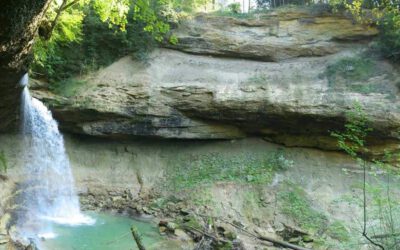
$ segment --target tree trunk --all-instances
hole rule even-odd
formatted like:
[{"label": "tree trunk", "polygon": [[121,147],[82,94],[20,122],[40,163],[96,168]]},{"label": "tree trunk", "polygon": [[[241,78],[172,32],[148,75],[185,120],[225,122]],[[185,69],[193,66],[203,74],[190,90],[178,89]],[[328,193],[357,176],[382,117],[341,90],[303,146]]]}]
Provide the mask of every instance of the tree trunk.
[{"label": "tree trunk", "polygon": [[18,83],[23,76],[27,71],[32,57],[30,55],[34,37],[45,12],[50,4],[51,0],[0,0],[1,11],[0,12],[0,104],[0,132],[14,130],[18,128],[17,124],[19,116],[20,99],[22,88],[18,87]]}]

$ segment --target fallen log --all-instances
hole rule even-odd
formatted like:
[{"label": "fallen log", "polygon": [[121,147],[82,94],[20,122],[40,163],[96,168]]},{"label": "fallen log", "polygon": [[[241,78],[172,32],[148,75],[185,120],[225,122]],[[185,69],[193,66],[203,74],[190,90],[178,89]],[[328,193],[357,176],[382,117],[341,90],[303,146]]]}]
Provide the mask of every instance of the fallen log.
[{"label": "fallen log", "polygon": [[[245,229],[238,226],[233,223],[228,221],[221,218],[213,217],[215,219],[223,221],[230,224],[236,228],[246,233],[251,236],[260,240],[267,241],[273,243],[273,244],[288,248],[295,250],[310,250],[312,249],[302,247],[297,245],[292,244],[288,242],[273,238],[273,237],[262,236],[260,235],[256,235],[253,233],[252,233]],[[205,215],[200,214],[196,213],[198,216],[205,217]]]},{"label": "fallen log", "polygon": [[282,246],[288,248],[296,250],[311,250],[307,248],[306,248],[296,245],[292,244],[288,242],[276,239],[271,237],[256,235],[253,236],[256,237],[258,239],[270,242],[274,244]]},{"label": "fallen log", "polygon": [[131,228],[131,232],[136,243],[139,249],[140,250],[146,250],[143,243],[140,235],[136,228],[133,225]]}]

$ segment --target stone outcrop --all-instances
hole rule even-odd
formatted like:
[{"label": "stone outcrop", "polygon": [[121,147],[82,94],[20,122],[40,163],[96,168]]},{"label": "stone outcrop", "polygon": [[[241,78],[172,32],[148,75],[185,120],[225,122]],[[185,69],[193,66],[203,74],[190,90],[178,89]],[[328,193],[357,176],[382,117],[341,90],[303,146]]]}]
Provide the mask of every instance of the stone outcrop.
[{"label": "stone outcrop", "polygon": [[33,39],[35,35],[41,19],[51,0],[26,1],[22,0],[13,1],[5,0],[0,0],[1,9],[0,16],[0,106],[0,132],[12,130],[18,128],[17,122],[19,113],[21,90],[22,88],[18,86],[20,80],[27,71],[27,67],[30,59],[30,51],[33,43]]},{"label": "stone outcrop", "polygon": [[272,141],[292,146],[307,146],[328,149],[335,149],[336,143],[330,136],[330,131],[342,128],[345,120],[345,113],[353,107],[355,102],[360,102],[368,116],[374,129],[371,140],[376,147],[385,146],[397,147],[399,138],[400,112],[400,102],[395,81],[397,76],[392,73],[396,71],[390,64],[379,62],[386,69],[358,85],[375,86],[376,82],[385,87],[372,89],[367,93],[336,84],[332,86],[323,74],[328,64],[352,55],[353,51],[346,51],[331,56],[292,60],[278,64],[274,63],[212,58],[203,56],[193,56],[172,50],[160,49],[153,53],[146,66],[127,57],[85,79],[83,84],[75,90],[75,95],[66,99],[41,90],[34,91],[35,95],[50,104],[52,111],[64,131],[94,136],[114,138],[142,136],[175,139],[227,139],[240,138],[250,135],[260,135]]},{"label": "stone outcrop", "polygon": [[240,19],[232,17],[209,15],[199,15],[191,19],[184,21],[171,33],[179,39],[176,45],[169,44],[165,46],[183,51],[196,54],[255,59],[265,61],[279,61],[299,57],[322,56],[335,53],[346,47],[352,42],[359,42],[377,35],[377,30],[372,27],[357,25],[349,18],[341,14],[333,15],[322,11],[316,12],[308,10],[288,9],[279,10],[265,14],[256,14],[252,17]]},{"label": "stone outcrop", "polygon": [[[158,49],[152,52],[146,62],[141,62],[125,57],[110,66],[81,79],[81,84],[71,84],[69,97],[64,97],[48,92],[43,86],[35,88],[34,95],[48,103],[64,131],[93,136],[113,138],[148,137],[175,139],[232,139],[255,135],[260,136],[270,141],[292,146],[302,146],[333,150],[337,149],[335,140],[330,135],[331,131],[343,128],[346,114],[357,102],[361,104],[374,130],[368,141],[376,155],[382,153],[384,148],[397,151],[400,138],[400,106],[399,89],[400,75],[397,67],[379,59],[365,59],[365,52],[368,48],[364,43],[338,42],[370,37],[376,33],[372,28],[361,27],[342,17],[322,16],[305,23],[302,16],[290,14],[277,16],[283,19],[285,30],[294,30],[291,36],[275,36],[276,42],[270,41],[271,37],[261,35],[260,28],[267,29],[269,19],[251,20],[241,20],[223,17],[220,25],[217,17],[202,16],[195,18],[194,28],[202,22],[206,30],[198,30],[200,37],[208,37],[207,27],[214,27],[213,34],[223,41],[228,41],[227,34],[233,39],[247,39],[248,44],[267,43],[276,49],[269,51],[275,53],[273,62],[194,55],[170,49]],[[298,41],[314,41],[312,39],[331,44],[335,49],[316,57],[309,53],[309,46],[298,46]],[[239,57],[254,58],[248,50],[238,47]],[[211,39],[208,44],[230,48],[226,43],[219,44]],[[213,53],[201,50],[195,52],[218,55],[216,47],[212,47]],[[182,45],[182,36],[178,36],[180,41],[176,48],[187,51]],[[198,49],[197,42],[186,44],[194,50]],[[278,44],[293,48],[298,52],[292,53]],[[341,29],[335,28],[334,20],[341,24]],[[225,30],[238,30],[242,32],[230,33]],[[319,42],[308,44],[315,47]],[[286,51],[285,56],[278,51]]]}]

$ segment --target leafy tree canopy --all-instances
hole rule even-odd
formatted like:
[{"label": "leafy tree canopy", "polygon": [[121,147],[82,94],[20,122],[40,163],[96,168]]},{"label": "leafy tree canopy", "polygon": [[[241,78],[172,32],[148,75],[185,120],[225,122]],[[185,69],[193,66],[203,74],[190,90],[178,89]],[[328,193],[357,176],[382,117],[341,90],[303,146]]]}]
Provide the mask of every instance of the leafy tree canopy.
[{"label": "leafy tree canopy", "polygon": [[167,36],[171,26],[177,22],[179,16],[183,15],[184,11],[192,11],[206,3],[210,0],[54,0],[47,11],[46,16],[39,30],[39,36],[36,40],[34,48],[34,62],[31,68],[34,77],[43,77],[51,81],[59,81],[101,66],[109,64],[119,57],[132,53],[143,59],[145,53],[156,43],[167,39],[172,43],[178,42],[176,38]]},{"label": "leafy tree canopy", "polygon": [[369,24],[377,25],[380,31],[380,34],[378,40],[378,47],[384,56],[394,61],[400,62],[400,0],[330,0],[330,4],[337,9],[342,9],[344,8],[349,11],[358,22]]}]

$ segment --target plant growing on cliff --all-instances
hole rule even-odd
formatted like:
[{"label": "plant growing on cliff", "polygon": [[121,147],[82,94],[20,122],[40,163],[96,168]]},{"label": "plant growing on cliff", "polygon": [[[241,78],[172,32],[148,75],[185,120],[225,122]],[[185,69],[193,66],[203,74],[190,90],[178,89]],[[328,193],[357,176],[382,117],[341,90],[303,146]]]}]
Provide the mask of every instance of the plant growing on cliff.
[{"label": "plant growing on cliff", "polygon": [[376,66],[373,61],[364,57],[358,56],[353,57],[347,57],[327,66],[325,73],[330,85],[333,85],[338,82],[338,78],[342,78],[346,84],[350,84],[356,81],[362,81],[366,80],[378,72],[375,71]]},{"label": "plant growing on cliff", "polygon": [[1,172],[6,173],[8,169],[8,166],[5,154],[3,151],[0,151],[0,160]]},{"label": "plant growing on cliff", "polygon": [[[396,224],[395,215],[396,211],[400,211],[398,203],[392,201],[390,193],[389,176],[387,181],[386,194],[383,193],[381,188],[376,189],[367,183],[367,162],[364,155],[368,152],[366,145],[366,139],[368,135],[372,130],[369,126],[369,121],[366,114],[359,103],[356,103],[351,111],[346,114],[347,122],[343,131],[330,133],[337,139],[339,148],[341,149],[362,165],[363,169],[362,199],[363,217],[363,223],[362,236],[371,244],[381,249],[397,249],[398,239],[400,235],[395,229],[400,227]],[[375,164],[381,167],[387,168],[386,164],[376,160]],[[372,199],[367,199],[367,194],[372,195]],[[374,232],[372,233],[367,231],[369,229]],[[370,222],[371,216],[374,222]],[[377,226],[377,221],[379,222]]]},{"label": "plant growing on cliff", "polygon": [[373,1],[369,0],[330,0],[329,2],[336,10],[340,9],[344,9],[351,13],[356,21],[370,25],[377,25],[379,31],[378,47],[384,56],[394,61],[399,62],[400,58],[400,1],[398,0],[389,1],[383,0],[377,0]]},{"label": "plant growing on cliff", "polygon": [[355,103],[352,110],[348,111],[346,114],[346,119],[347,119],[344,130],[340,132],[336,131],[331,133],[332,136],[337,139],[338,144],[339,148],[343,150],[352,157],[358,160],[362,160],[362,155],[368,152],[368,150],[365,146],[367,134],[373,130],[369,126],[369,121],[366,114],[363,110],[361,104]]}]

